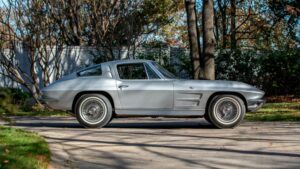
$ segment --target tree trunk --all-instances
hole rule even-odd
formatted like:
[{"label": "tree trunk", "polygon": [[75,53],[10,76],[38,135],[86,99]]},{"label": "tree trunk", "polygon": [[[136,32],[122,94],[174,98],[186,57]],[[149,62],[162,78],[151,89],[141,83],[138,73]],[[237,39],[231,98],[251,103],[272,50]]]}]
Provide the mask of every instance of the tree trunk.
[{"label": "tree trunk", "polygon": [[222,35],[222,48],[225,49],[227,45],[227,27],[226,14],[226,10],[227,6],[225,2],[222,2],[222,0],[217,0],[217,4],[221,14],[221,19]]},{"label": "tree trunk", "polygon": [[187,20],[188,32],[190,48],[190,55],[192,64],[193,76],[194,79],[199,79],[200,75],[200,45],[198,33],[197,28],[196,7],[195,9],[195,0],[185,0],[185,4],[187,16]]},{"label": "tree trunk", "polygon": [[215,14],[217,13],[215,7],[214,9],[214,15],[215,13],[214,17],[215,29],[215,33],[216,45],[219,46],[219,42],[220,38],[219,33],[219,26],[218,19],[219,19],[217,15]]},{"label": "tree trunk", "polygon": [[223,15],[222,13],[222,35],[223,33],[222,38],[222,48],[225,49],[227,45],[227,29],[226,18],[226,14]]},{"label": "tree trunk", "polygon": [[203,48],[203,55],[204,65],[204,74],[206,79],[213,80],[215,79],[215,65],[214,58],[215,46],[214,27],[214,15],[213,0],[203,0]]},{"label": "tree trunk", "polygon": [[37,72],[35,68],[36,66],[36,61],[35,61],[36,59],[34,55],[34,50],[33,48],[29,48],[29,54],[31,59],[30,60],[30,72],[32,80],[33,85],[31,90],[30,91],[31,94],[37,105],[42,106],[42,104],[39,100],[39,98],[41,95],[42,94],[40,89],[39,84]]},{"label": "tree trunk", "polygon": [[236,0],[231,0],[230,3],[231,7],[230,12],[231,25],[230,23],[231,27],[230,25],[231,29],[231,50],[237,49],[236,48],[237,44],[236,37],[236,20],[235,22],[236,14]]},{"label": "tree trunk", "polygon": [[226,16],[226,7],[227,9],[226,3],[221,0],[218,0],[216,1],[221,15],[221,23],[222,39],[222,49],[225,49],[227,44],[227,31]]}]

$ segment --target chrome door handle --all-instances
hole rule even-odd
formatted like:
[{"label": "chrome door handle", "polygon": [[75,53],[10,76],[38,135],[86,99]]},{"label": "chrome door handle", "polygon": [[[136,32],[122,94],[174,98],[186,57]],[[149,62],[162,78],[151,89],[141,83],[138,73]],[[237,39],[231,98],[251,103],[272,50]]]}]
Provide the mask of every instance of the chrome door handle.
[{"label": "chrome door handle", "polygon": [[130,86],[126,85],[120,85],[117,87],[122,88],[126,88]]}]

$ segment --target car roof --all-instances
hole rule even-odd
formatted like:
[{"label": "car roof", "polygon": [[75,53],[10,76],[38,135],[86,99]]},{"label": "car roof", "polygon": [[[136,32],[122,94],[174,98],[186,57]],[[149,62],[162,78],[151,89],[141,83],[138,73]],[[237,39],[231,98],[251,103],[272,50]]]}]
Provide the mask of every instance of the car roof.
[{"label": "car roof", "polygon": [[119,64],[134,63],[149,62],[154,62],[150,60],[140,59],[127,59],[125,60],[116,60],[105,62],[104,62],[97,64],[91,65],[87,67],[82,68],[76,71],[76,72],[80,72],[88,69],[96,67],[101,65],[102,66],[106,67],[107,66]]},{"label": "car roof", "polygon": [[111,65],[120,64],[133,63],[148,62],[154,62],[150,60],[140,59],[126,59],[124,60],[117,60],[100,63],[103,64]]}]

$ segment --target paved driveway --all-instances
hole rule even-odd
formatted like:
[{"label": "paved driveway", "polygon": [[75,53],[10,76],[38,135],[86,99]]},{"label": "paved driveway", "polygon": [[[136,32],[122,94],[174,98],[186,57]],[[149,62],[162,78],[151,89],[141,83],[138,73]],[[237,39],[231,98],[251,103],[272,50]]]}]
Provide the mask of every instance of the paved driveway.
[{"label": "paved driveway", "polygon": [[88,169],[97,168],[173,168],[242,168],[300,168],[300,123],[259,123],[245,122],[239,127],[235,129],[214,129],[202,119],[154,119],[148,118],[126,119],[119,119],[113,120],[109,126],[101,129],[86,129],[81,127],[74,118],[55,118],[18,118],[17,126],[37,132],[44,136],[49,143],[53,159],[52,168],[84,168]]}]

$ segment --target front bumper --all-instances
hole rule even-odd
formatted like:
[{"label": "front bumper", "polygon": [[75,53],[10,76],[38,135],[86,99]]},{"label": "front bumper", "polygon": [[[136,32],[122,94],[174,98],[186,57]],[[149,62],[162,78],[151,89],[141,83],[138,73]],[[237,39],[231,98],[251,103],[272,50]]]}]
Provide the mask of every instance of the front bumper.
[{"label": "front bumper", "polygon": [[254,112],[261,108],[265,103],[267,101],[264,99],[256,99],[252,100],[248,100],[247,103],[247,111],[252,112]]}]

